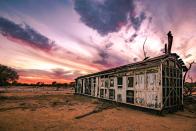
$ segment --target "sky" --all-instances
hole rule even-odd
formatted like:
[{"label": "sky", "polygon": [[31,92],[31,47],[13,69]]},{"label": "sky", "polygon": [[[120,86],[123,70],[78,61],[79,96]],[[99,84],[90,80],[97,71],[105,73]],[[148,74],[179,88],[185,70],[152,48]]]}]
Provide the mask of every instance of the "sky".
[{"label": "sky", "polygon": [[[143,44],[146,39],[145,48],[148,57],[162,56],[165,43],[167,43],[167,34],[170,30],[174,37],[172,52],[178,54],[188,66],[191,61],[196,61],[196,8],[196,0],[0,0],[0,64],[9,66],[15,69],[18,73],[20,77],[18,82],[33,83],[41,81],[46,83],[50,83],[56,81],[61,83],[74,81],[76,77],[87,74],[134,62],[140,61],[144,59],[143,50]],[[196,67],[195,63],[188,74],[196,82]]]}]

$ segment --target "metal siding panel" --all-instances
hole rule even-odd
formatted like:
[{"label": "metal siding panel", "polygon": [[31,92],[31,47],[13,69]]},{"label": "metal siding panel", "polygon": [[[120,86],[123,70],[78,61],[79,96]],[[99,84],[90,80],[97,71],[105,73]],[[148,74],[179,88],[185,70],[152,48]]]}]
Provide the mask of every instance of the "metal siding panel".
[{"label": "metal siding panel", "polygon": [[135,78],[135,89],[138,90],[144,90],[144,83],[145,85],[144,80],[145,76],[144,78],[145,75],[143,74],[139,74],[141,75],[136,75]]},{"label": "metal siding panel", "polygon": [[96,81],[95,92],[95,97],[97,97],[98,89],[98,77],[96,77]]},{"label": "metal siding panel", "polygon": [[125,76],[123,76],[123,86],[121,90],[122,90],[121,94],[122,92],[122,102],[126,103],[126,93],[127,81],[126,82],[127,77]]},{"label": "metal siding panel", "polygon": [[147,76],[147,84],[146,99],[146,106],[150,108],[161,108],[161,100],[162,102],[161,98],[162,99],[160,91],[160,76],[159,72],[157,73],[148,73]]},{"label": "metal siding panel", "polygon": [[86,82],[84,78],[83,80],[83,94],[85,94],[85,87],[86,89],[85,82]]},{"label": "metal siding panel", "polygon": [[146,92],[146,94],[147,98],[146,96],[147,100],[146,98],[146,103],[147,107],[152,108],[161,108],[161,105],[160,96],[159,92],[155,91],[150,91]]},{"label": "metal siding panel", "polygon": [[146,92],[144,91],[135,91],[135,102],[133,102],[137,105],[142,106],[146,106]]},{"label": "metal siding panel", "polygon": [[160,81],[160,86],[159,84],[160,91],[159,89],[160,96],[161,110],[163,107],[163,75],[162,70],[163,72],[163,63],[161,63],[160,70],[159,69]]},{"label": "metal siding panel", "polygon": [[114,77],[114,83],[115,95],[115,101],[117,101],[117,96],[118,92],[117,87],[117,77]]}]

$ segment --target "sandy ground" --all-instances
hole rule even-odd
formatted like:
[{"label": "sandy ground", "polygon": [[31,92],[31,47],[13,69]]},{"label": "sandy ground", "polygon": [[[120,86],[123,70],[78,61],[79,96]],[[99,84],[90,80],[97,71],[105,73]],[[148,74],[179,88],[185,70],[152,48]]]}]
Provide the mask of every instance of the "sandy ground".
[{"label": "sandy ground", "polygon": [[[119,107],[90,98],[82,96],[74,95],[72,89],[68,89],[57,91],[48,88],[42,89],[16,88],[18,89],[12,89],[5,92],[1,90],[0,97],[0,131],[67,131],[71,130],[75,131],[82,130],[101,130],[108,131],[112,130],[117,131],[117,130],[122,131],[163,131],[168,130],[175,131],[173,130],[182,131],[196,131],[196,111],[188,108],[183,112],[179,112],[172,114],[168,114],[164,116],[159,116],[148,113],[135,110],[123,107]],[[87,113],[96,110],[97,112],[86,116],[83,114],[89,114]],[[106,107],[103,111],[100,107]]]}]

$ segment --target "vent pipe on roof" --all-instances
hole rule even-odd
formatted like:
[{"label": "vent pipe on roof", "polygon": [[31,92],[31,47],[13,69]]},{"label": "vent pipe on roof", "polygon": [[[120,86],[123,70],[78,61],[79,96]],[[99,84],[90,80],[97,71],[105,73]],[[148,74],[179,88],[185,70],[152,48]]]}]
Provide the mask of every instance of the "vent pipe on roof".
[{"label": "vent pipe on roof", "polygon": [[172,45],[173,39],[173,37],[170,30],[167,35],[168,37],[168,51],[166,52],[170,54],[171,52]]}]

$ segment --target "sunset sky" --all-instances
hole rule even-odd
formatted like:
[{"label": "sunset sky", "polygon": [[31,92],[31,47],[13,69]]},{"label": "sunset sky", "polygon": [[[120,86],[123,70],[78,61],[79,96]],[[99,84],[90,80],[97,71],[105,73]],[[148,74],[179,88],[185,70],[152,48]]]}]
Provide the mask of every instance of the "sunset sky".
[{"label": "sunset sky", "polygon": [[[71,82],[78,76],[83,75],[134,62],[144,60],[142,48],[143,42],[147,38],[145,47],[147,52],[147,56],[154,57],[163,54],[162,50],[167,40],[167,34],[170,29],[174,37],[174,41],[172,51],[178,54],[187,65],[194,60],[196,61],[196,0],[0,0],[0,64],[6,65],[15,68],[20,76],[19,82],[35,83],[39,81],[50,83],[53,81],[62,82]],[[196,65],[194,65],[189,75],[196,79]]]}]

